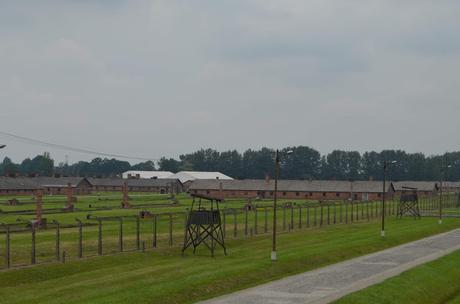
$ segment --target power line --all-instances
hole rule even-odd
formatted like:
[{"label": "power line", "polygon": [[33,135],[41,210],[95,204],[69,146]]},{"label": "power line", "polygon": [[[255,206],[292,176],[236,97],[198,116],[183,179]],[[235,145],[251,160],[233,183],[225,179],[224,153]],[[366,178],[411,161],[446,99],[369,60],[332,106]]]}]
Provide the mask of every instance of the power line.
[{"label": "power line", "polygon": [[7,136],[21,142],[24,142],[29,144],[41,146],[50,147],[63,150],[70,151],[87,154],[103,156],[108,157],[129,159],[134,160],[153,161],[160,160],[155,158],[147,158],[135,156],[131,156],[122,154],[117,154],[101,152],[69,146],[65,145],[52,143],[44,141],[26,137],[6,132],[0,131],[0,135]]}]

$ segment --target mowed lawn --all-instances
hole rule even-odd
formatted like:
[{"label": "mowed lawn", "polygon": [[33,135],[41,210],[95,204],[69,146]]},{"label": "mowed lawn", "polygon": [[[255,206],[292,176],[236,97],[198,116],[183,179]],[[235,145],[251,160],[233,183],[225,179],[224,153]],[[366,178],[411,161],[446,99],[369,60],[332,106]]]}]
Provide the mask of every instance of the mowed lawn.
[{"label": "mowed lawn", "polygon": [[213,259],[206,250],[199,250],[194,257],[189,250],[183,258],[178,247],[151,250],[144,253],[131,253],[71,261],[65,264],[46,264],[0,272],[0,303],[179,303],[189,303],[253,286],[286,276],[309,270],[418,239],[452,229],[460,227],[460,219],[446,219],[442,225],[438,225],[436,219],[413,220],[411,217],[398,220],[392,218],[387,221],[387,235],[385,239],[380,238],[379,222],[329,226],[319,229],[308,229],[279,235],[279,261],[274,263],[269,260],[271,248],[271,238],[268,234],[245,240],[229,240],[227,243],[229,255],[225,257],[220,250]]},{"label": "mowed lawn", "polygon": [[376,304],[383,303],[428,303],[432,304],[443,303],[460,303],[460,250],[449,255],[407,271],[398,276],[388,279],[381,283],[351,294],[335,302],[337,304],[349,304],[372,303]]}]

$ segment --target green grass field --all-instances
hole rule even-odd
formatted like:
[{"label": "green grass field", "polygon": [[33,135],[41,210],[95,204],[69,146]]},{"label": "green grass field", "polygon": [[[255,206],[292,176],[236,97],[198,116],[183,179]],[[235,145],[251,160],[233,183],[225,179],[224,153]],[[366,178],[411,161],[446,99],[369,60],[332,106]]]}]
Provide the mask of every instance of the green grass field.
[{"label": "green grass field", "polygon": [[[155,214],[163,214],[158,217],[157,226],[157,247],[170,247],[170,218],[168,213],[172,212],[171,236],[172,246],[180,246],[183,240],[185,217],[185,212],[191,205],[191,198],[184,195],[178,197],[180,203],[176,206],[155,206],[158,201],[162,203],[169,201],[165,195],[132,195],[132,205],[149,202],[151,207],[139,209],[124,209],[118,208],[122,197],[110,194],[99,200],[95,197],[80,197],[77,205],[78,211],[43,215],[48,221],[57,220],[63,225],[74,225],[73,227],[61,228],[61,235],[60,252],[66,251],[67,260],[77,258],[78,248],[78,230],[75,218],[82,219],[84,223],[94,224],[83,228],[83,256],[97,256],[97,242],[98,228],[95,221],[85,220],[88,214],[101,217],[133,216],[138,215],[140,210],[147,210]],[[306,209],[310,202],[298,201],[295,209],[282,210],[283,201],[280,201],[278,212],[278,232],[309,228],[317,228],[340,223],[349,223],[359,221],[373,220],[378,220],[380,207],[379,202],[373,202],[357,205],[324,207],[322,213],[320,207]],[[236,217],[231,211],[223,218],[228,239],[249,238],[253,235],[271,233],[273,212],[268,208],[266,214],[263,206],[271,206],[272,202],[268,201],[260,201],[256,202],[259,207],[257,214],[253,211],[245,213],[242,208],[247,201],[241,200],[229,200],[222,204],[222,208],[236,208]],[[31,234],[30,230],[11,234],[11,266],[18,266],[31,264]],[[36,231],[36,244],[37,263],[43,263],[55,261],[55,230],[51,224],[48,230],[41,229]],[[119,233],[120,225],[118,220],[103,222],[102,232],[103,240],[103,254],[114,254],[119,252]],[[136,223],[134,217],[123,218],[123,246],[125,251],[137,250],[136,233]],[[140,219],[140,240],[145,243],[146,248],[153,248],[153,218]],[[34,214],[1,214],[0,222],[13,223],[19,223],[19,229],[25,229],[25,221],[34,218]],[[111,210],[81,211],[87,204],[95,205],[110,204],[118,206]],[[0,268],[5,267],[5,235],[0,234]],[[44,204],[44,209],[55,208],[56,204],[55,200],[62,201],[62,197],[47,197]],[[13,208],[22,206],[8,206]],[[321,223],[321,212],[323,219]],[[298,208],[302,205],[303,209]]]},{"label": "green grass field", "polygon": [[217,257],[212,258],[203,248],[194,256],[188,251],[185,257],[180,256],[180,247],[163,247],[142,253],[138,252],[79,260],[72,260],[65,264],[52,263],[10,270],[0,272],[0,298],[2,303],[127,303],[189,303],[253,286],[275,279],[309,270],[394,246],[448,230],[460,227],[460,219],[446,219],[443,225],[438,225],[436,220],[428,218],[416,221],[410,218],[399,220],[390,217],[387,222],[387,237],[383,239],[379,237],[380,227],[378,221],[355,223],[351,225],[336,225],[326,226],[321,229],[308,229],[279,234],[279,261],[275,263],[270,262],[271,239],[270,235],[261,235],[248,239],[228,239],[227,243],[229,254],[226,258],[219,250]]},{"label": "green grass field", "polygon": [[335,302],[336,304],[383,303],[425,303],[429,304],[446,303],[460,303],[460,269],[458,266],[460,263],[460,250],[456,252],[432,262],[417,267],[405,272],[398,276],[388,279],[381,283],[351,294]]}]

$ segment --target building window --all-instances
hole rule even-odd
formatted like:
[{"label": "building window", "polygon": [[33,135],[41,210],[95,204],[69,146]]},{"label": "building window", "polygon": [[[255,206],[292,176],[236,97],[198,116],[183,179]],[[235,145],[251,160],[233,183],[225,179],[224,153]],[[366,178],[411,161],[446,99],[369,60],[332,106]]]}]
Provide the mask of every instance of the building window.
[{"label": "building window", "polygon": [[208,194],[211,192],[208,190],[205,192]]},{"label": "building window", "polygon": [[283,192],[283,196],[286,196],[286,192]]},{"label": "building window", "polygon": [[296,196],[299,196],[301,194],[298,192],[296,192]]},{"label": "building window", "polygon": [[378,193],[377,196],[378,197],[380,198],[382,195],[381,193]]},{"label": "building window", "polygon": [[340,197],[340,193],[336,193],[336,197]]},{"label": "building window", "polygon": [[323,192],[322,195],[324,198],[326,196],[326,192]]}]

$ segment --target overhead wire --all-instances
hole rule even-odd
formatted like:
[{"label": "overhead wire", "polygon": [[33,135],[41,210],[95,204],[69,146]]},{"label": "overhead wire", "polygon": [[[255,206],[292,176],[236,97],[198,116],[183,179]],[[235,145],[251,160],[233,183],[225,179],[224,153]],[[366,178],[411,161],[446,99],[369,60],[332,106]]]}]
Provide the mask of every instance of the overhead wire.
[{"label": "overhead wire", "polygon": [[81,153],[108,157],[128,159],[134,160],[151,161],[155,161],[160,160],[157,158],[150,158],[135,156],[128,155],[124,154],[110,153],[103,152],[81,148],[60,144],[53,143],[41,140],[31,138],[22,136],[7,132],[0,131],[0,135],[6,136],[15,140],[29,144],[48,147],[69,151]]}]

